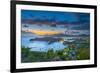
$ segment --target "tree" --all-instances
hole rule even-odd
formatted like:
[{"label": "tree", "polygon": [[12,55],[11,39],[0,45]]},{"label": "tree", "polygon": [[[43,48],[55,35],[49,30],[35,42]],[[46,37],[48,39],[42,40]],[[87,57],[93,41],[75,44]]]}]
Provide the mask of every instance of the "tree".
[{"label": "tree", "polygon": [[50,59],[55,57],[55,55],[53,49],[49,49],[51,50],[48,50],[47,54],[47,58]]}]

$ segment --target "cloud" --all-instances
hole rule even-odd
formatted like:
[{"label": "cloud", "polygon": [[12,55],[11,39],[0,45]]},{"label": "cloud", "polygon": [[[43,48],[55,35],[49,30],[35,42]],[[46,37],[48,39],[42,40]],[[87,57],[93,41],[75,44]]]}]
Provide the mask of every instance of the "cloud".
[{"label": "cloud", "polygon": [[37,29],[39,30],[27,29],[23,28],[22,31],[26,32],[30,32],[37,35],[50,35],[61,34],[63,32],[49,30],[41,30]]}]

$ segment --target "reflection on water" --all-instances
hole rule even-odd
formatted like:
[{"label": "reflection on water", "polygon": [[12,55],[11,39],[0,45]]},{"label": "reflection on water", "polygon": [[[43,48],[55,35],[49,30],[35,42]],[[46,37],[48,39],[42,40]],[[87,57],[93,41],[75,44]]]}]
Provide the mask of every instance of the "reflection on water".
[{"label": "reflection on water", "polygon": [[29,41],[29,40],[34,37],[23,37],[22,40],[22,46],[28,47],[31,48],[31,51],[44,51],[45,52],[49,50],[49,49],[53,49],[55,51],[56,50],[60,50],[65,48],[66,47],[67,47],[67,45],[65,46],[63,43],[59,42],[54,42],[49,44],[49,42],[47,41]]},{"label": "reflection on water", "polygon": [[[41,25],[37,25],[33,24],[35,25],[29,24],[23,24],[22,27],[21,42],[21,46],[27,47],[32,49],[29,50],[33,51],[37,51],[46,52],[50,49],[53,49],[54,51],[59,50],[61,50],[65,48],[66,47],[67,49],[68,45],[67,42],[74,42],[76,40],[80,40],[81,38],[81,41],[85,39],[89,36],[89,30],[71,30],[73,29],[68,30],[68,28],[64,27],[61,26],[63,25],[57,25],[56,27],[52,27],[49,25],[45,25],[39,26]],[[75,27],[77,25],[71,25],[71,26]],[[77,26],[79,26],[78,24]],[[57,34],[54,34],[55,33]]]}]

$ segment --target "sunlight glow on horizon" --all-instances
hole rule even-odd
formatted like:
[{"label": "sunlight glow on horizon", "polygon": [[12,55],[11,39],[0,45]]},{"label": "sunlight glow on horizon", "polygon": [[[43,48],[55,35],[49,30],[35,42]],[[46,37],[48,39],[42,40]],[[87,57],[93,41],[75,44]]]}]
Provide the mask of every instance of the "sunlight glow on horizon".
[{"label": "sunlight glow on horizon", "polygon": [[26,32],[30,32],[34,34],[41,35],[50,35],[61,34],[63,32],[49,30],[39,30],[27,29],[22,29],[22,31]]}]

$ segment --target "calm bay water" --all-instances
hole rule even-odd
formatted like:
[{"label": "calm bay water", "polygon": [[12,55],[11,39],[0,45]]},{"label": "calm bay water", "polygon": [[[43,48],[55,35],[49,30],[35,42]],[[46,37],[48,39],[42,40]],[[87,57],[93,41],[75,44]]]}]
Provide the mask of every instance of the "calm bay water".
[{"label": "calm bay water", "polygon": [[[49,49],[53,49],[55,51],[56,50],[60,50],[66,48],[64,47],[68,47],[67,43],[65,46],[62,42],[58,41],[53,41],[52,43],[48,43],[51,41],[44,41],[35,40],[29,41],[32,39],[39,38],[43,38],[43,40],[45,40],[45,37],[49,37],[47,36],[49,35],[45,35],[43,36],[37,35],[33,33],[29,32],[25,32],[23,31],[21,35],[21,45],[25,47],[31,48],[31,51],[41,51],[45,52],[49,50]],[[22,30],[28,30],[29,29],[34,30],[32,29],[37,30],[37,29],[41,30],[45,30],[43,29],[47,30],[48,30],[48,29],[53,31],[54,30],[59,31],[63,31],[63,35],[66,29],[68,32],[67,28],[63,27],[60,26],[62,25],[57,25],[56,27],[52,27],[48,25],[41,25],[43,26],[35,25],[27,24],[23,24],[22,26]],[[63,38],[65,41],[72,42],[76,39],[81,37],[68,37],[61,35],[59,36],[61,37],[55,36],[53,38]],[[87,30],[80,30],[82,31],[78,30],[77,29],[77,33],[74,33],[74,35],[85,34],[83,33],[88,34],[89,34],[89,31]],[[53,36],[48,36],[50,37],[51,37],[52,40],[52,37]],[[75,27],[74,24],[73,27]],[[72,34],[71,31],[70,33]]]},{"label": "calm bay water", "polygon": [[28,47],[31,48],[31,51],[41,51],[45,52],[49,50],[49,49],[53,49],[55,51],[56,50],[60,50],[65,48],[66,47],[67,47],[67,45],[65,46],[63,43],[59,42],[54,42],[50,44],[49,45],[48,41],[30,41],[31,38],[35,38],[33,37],[22,37],[21,42],[22,42],[22,46]]}]

